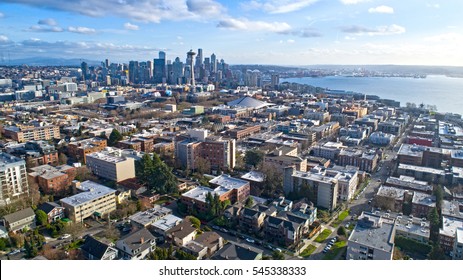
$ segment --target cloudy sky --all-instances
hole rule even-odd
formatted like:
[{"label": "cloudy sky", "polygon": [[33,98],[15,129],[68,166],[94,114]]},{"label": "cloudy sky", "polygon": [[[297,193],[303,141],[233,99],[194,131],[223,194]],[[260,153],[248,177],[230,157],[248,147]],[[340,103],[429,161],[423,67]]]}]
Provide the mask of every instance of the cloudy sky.
[{"label": "cloudy sky", "polygon": [[43,56],[50,57],[102,60],[108,58],[112,61],[147,60],[155,58],[159,50],[166,50],[168,60],[179,56],[184,59],[188,50],[202,48],[207,56],[213,52],[231,64],[248,63],[292,65],[333,64],[368,64],[463,65],[463,1],[458,0],[288,0],[73,0],[0,0],[0,59],[9,55],[11,59]]}]

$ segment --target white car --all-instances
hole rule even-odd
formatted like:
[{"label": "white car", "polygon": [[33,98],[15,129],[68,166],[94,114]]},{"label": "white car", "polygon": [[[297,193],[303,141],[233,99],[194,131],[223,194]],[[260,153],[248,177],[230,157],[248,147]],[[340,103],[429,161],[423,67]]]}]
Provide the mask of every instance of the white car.
[{"label": "white car", "polygon": [[255,241],[254,240],[250,238],[246,238],[245,240],[250,243],[255,243]]},{"label": "white car", "polygon": [[63,235],[59,238],[60,240],[69,238],[72,236],[69,234],[65,234]]}]

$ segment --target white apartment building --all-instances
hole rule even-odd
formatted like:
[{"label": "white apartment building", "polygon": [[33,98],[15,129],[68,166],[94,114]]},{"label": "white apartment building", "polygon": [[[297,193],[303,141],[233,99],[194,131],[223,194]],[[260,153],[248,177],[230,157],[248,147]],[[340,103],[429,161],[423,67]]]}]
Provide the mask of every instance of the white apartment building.
[{"label": "white apartment building", "polygon": [[60,200],[61,204],[65,209],[66,216],[75,222],[83,222],[84,219],[92,216],[101,217],[115,210],[116,210],[116,199],[115,190],[92,181],[86,181],[81,183],[77,181],[73,181],[74,186],[80,193]]}]

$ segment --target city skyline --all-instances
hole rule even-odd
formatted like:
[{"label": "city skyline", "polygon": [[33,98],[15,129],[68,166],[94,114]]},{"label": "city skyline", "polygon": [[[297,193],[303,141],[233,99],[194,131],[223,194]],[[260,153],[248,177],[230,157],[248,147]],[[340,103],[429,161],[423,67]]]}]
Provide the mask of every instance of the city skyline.
[{"label": "city skyline", "polygon": [[51,0],[37,2],[28,0],[14,1],[7,0],[0,4],[0,59],[16,59],[41,56],[53,58],[79,58],[93,60],[100,60],[107,57],[112,61],[147,60],[155,58],[159,51],[166,51],[168,60],[174,60],[178,55],[183,61],[186,50],[202,48],[206,57],[213,53],[233,64],[267,64],[290,65],[335,64],[385,64],[462,66],[463,55],[459,50],[463,47],[462,20],[457,17],[462,4],[455,0],[444,3],[413,1],[340,0],[256,1],[226,1],[202,0],[170,1],[75,1],[71,3]]}]

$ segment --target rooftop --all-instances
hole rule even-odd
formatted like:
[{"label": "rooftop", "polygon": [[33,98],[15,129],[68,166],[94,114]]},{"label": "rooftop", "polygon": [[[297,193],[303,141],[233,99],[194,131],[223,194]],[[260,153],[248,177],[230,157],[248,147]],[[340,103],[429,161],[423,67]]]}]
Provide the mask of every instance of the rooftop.
[{"label": "rooftop", "polygon": [[101,160],[106,162],[115,163],[123,162],[131,159],[126,158],[124,157],[120,157],[112,155],[106,154],[108,153],[94,152],[96,153],[86,154],[87,160],[88,162],[89,158],[91,158]]},{"label": "rooftop", "polygon": [[384,186],[380,186],[380,187],[377,192],[377,196],[388,197],[396,199],[403,200],[404,199],[404,195],[406,191],[406,190],[401,189],[394,187]]},{"label": "rooftop", "polygon": [[261,172],[253,170],[247,173],[242,176],[241,175],[241,179],[257,182],[263,182],[264,180],[265,175]]},{"label": "rooftop", "polygon": [[412,203],[416,204],[425,205],[429,207],[436,207],[436,197],[425,193],[415,191],[413,196]]},{"label": "rooftop", "polygon": [[110,194],[115,194],[116,190],[110,188],[92,181],[86,181],[79,184],[81,185],[76,188],[82,192],[69,197],[64,198],[60,200],[61,202],[75,207],[87,203],[91,201]]},{"label": "rooftop", "polygon": [[398,169],[402,169],[416,171],[420,172],[436,174],[436,175],[445,176],[445,171],[443,170],[427,167],[418,166],[406,164],[399,163]]},{"label": "rooftop", "polygon": [[385,183],[385,184],[402,188],[416,190],[429,193],[433,191],[433,188],[426,182],[417,180],[413,177],[401,175],[399,178],[395,177],[388,177]]},{"label": "rooftop", "polygon": [[152,208],[142,212],[138,212],[130,216],[129,219],[131,221],[139,224],[143,226],[146,226],[172,213],[172,210],[168,208],[157,205],[156,205]]},{"label": "rooftop", "polygon": [[393,239],[393,235],[395,228],[394,221],[387,219],[375,214],[363,212],[356,226],[349,237],[349,241],[355,242],[373,248],[379,249],[388,252],[392,252],[394,245]]},{"label": "rooftop", "polygon": [[10,164],[18,163],[21,164],[25,164],[25,161],[20,158],[14,156],[6,153],[0,152],[0,168],[5,167]]},{"label": "rooftop", "polygon": [[440,234],[452,237],[455,237],[457,229],[463,227],[463,221],[460,220],[456,218],[452,217],[443,216],[442,219],[442,227],[439,231]]},{"label": "rooftop", "polygon": [[231,176],[224,174],[223,174],[209,181],[210,184],[217,185],[224,188],[229,190],[233,189],[237,189],[245,186],[250,183],[246,181],[241,179],[231,177]]},{"label": "rooftop", "polygon": [[262,250],[246,245],[242,245],[229,242],[220,250],[214,255],[213,259],[222,260],[253,260],[258,259],[263,252]]},{"label": "rooftop", "polygon": [[171,214],[167,214],[169,215],[164,216],[152,223],[151,224],[152,227],[159,229],[164,232],[179,224],[183,219]]}]

